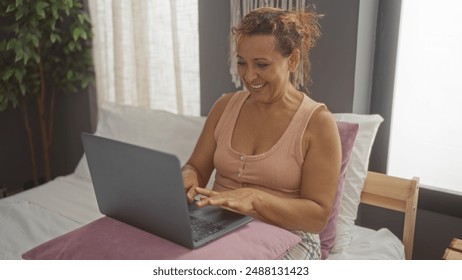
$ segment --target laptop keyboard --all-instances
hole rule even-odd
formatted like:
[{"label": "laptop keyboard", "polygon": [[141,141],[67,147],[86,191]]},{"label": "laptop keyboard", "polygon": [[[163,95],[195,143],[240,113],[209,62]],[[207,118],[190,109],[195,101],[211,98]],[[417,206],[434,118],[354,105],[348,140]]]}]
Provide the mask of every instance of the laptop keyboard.
[{"label": "laptop keyboard", "polygon": [[191,229],[192,229],[193,236],[193,240],[196,242],[205,238],[223,229],[224,227],[220,225],[216,224],[213,223],[206,220],[190,216]]}]

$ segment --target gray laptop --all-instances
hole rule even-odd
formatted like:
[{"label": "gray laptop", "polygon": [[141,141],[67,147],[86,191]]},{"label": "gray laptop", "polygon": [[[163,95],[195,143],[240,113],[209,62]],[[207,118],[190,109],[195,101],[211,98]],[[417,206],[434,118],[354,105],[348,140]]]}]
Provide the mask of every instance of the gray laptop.
[{"label": "gray laptop", "polygon": [[204,245],[249,222],[252,218],[214,206],[198,208],[194,203],[188,204],[183,186],[179,159],[174,155],[165,153],[89,134],[83,132],[82,139],[99,209],[102,214],[126,223],[171,241],[188,248],[196,248]]}]

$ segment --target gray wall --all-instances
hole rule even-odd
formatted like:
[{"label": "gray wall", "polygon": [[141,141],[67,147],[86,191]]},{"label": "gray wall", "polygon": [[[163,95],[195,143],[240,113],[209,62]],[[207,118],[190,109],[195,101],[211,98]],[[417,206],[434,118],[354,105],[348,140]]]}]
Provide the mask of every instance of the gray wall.
[{"label": "gray wall", "polygon": [[228,38],[230,22],[230,5],[228,0],[199,0],[199,35],[200,57],[200,73],[201,79],[200,83],[201,93],[201,115],[206,116],[215,102],[222,94],[236,90],[229,74],[228,53]]},{"label": "gray wall", "polygon": [[354,75],[355,85],[354,84],[355,91],[353,98],[353,113],[361,114],[365,114],[369,113],[372,87],[374,63],[376,31],[377,25],[378,0],[370,0],[368,1],[360,1],[358,19],[357,41],[355,77]]},{"label": "gray wall", "polygon": [[[312,76],[313,84],[310,90],[311,96],[316,101],[325,103],[332,112],[352,112],[353,106],[356,51],[357,47],[357,36],[359,5],[359,0],[339,1],[311,1],[316,5],[317,11],[325,16],[320,20],[322,36],[317,43],[311,54],[312,68]],[[344,100],[339,103],[339,99]]]},{"label": "gray wall", "polygon": [[379,129],[372,153],[370,159],[370,169],[379,172],[387,172],[387,160],[391,119],[393,96],[395,72],[400,16],[401,4],[401,0],[392,0],[390,1],[380,1],[377,19],[377,30],[375,55],[372,84],[372,88],[370,113],[380,114],[384,119]]}]

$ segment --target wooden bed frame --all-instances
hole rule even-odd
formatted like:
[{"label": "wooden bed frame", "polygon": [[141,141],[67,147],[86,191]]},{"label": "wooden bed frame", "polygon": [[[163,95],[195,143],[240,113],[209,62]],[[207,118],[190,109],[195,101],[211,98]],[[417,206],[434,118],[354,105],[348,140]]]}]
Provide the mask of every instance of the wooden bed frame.
[{"label": "wooden bed frame", "polygon": [[369,171],[365,181],[363,190],[361,194],[361,202],[367,204],[397,211],[405,213],[404,214],[403,236],[402,240],[404,247],[406,260],[412,259],[413,245],[418,198],[419,188],[419,178],[415,177],[412,179],[405,179]]}]

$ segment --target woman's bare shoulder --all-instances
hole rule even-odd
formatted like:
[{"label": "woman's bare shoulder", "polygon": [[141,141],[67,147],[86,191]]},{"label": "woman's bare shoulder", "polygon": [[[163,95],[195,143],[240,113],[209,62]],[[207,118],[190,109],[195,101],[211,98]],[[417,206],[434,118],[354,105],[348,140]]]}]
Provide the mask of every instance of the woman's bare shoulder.
[{"label": "woman's bare shoulder", "polygon": [[336,122],[333,114],[324,106],[319,106],[321,107],[317,108],[313,114],[309,123],[309,128],[311,125],[311,129],[318,131],[318,127],[319,128],[325,127],[336,128]]},{"label": "woman's bare shoulder", "polygon": [[311,144],[317,143],[315,146],[337,145],[339,137],[337,125],[334,116],[325,106],[321,106],[314,111],[306,130],[304,136],[304,143],[306,144],[306,148]]},{"label": "woman's bare shoulder", "polygon": [[220,98],[219,97],[211,109],[208,115],[208,119],[218,121],[232,97],[236,94],[238,93],[234,92],[230,92],[232,93],[227,93],[223,94]]}]

